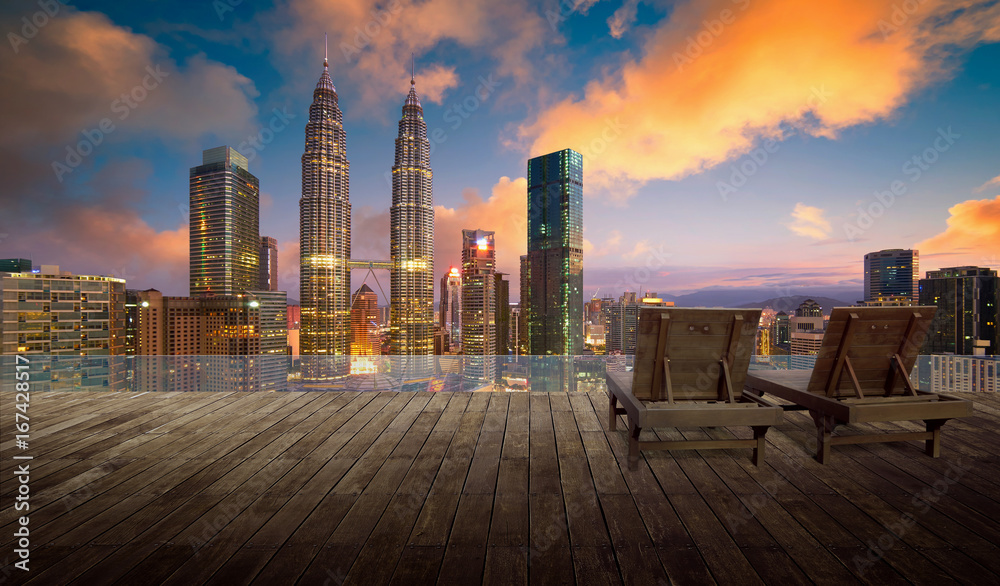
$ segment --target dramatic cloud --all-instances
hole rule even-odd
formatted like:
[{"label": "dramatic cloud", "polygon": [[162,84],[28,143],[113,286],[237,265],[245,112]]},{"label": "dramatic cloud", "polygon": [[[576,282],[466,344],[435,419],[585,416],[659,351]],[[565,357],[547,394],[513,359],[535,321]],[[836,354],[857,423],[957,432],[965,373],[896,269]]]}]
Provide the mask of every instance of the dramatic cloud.
[{"label": "dramatic cloud", "polygon": [[[933,256],[940,256],[944,259],[940,266],[957,266],[968,265],[1000,267],[1000,259],[1000,195],[993,199],[977,200],[969,200],[955,205],[949,208],[950,216],[947,221],[947,229],[939,234],[914,245],[924,259]],[[920,267],[927,270],[932,267]]]},{"label": "dramatic cloud", "polygon": [[292,0],[287,7],[291,15],[286,26],[273,27],[274,18],[267,16],[265,30],[272,31],[274,43],[286,53],[301,61],[301,55],[316,55],[315,60],[310,62],[314,74],[319,65],[318,53],[324,33],[329,33],[330,65],[335,84],[344,77],[351,80],[352,93],[360,94],[361,104],[379,104],[386,100],[400,100],[407,90],[406,83],[410,75],[410,55],[416,54],[417,92],[429,102],[440,103],[448,90],[461,84],[454,67],[426,61],[420,57],[442,44],[453,44],[463,49],[482,53],[497,60],[496,70],[482,73],[514,78],[518,85],[529,82],[533,68],[527,54],[539,46],[551,31],[542,16],[525,0],[497,2],[493,0],[343,0],[336,2],[317,0]]},{"label": "dramatic cloud", "polygon": [[[78,274],[110,275],[126,279],[127,286],[145,288],[152,282],[172,284],[164,293],[175,295],[188,295],[188,227],[186,218],[178,212],[176,228],[165,230],[153,229],[136,211],[137,204],[147,194],[143,187],[150,179],[149,163],[133,159],[108,164],[94,176],[89,185],[101,194],[100,198],[86,201],[60,200],[50,194],[37,194],[31,202],[9,202],[7,210],[19,222],[6,224],[0,230],[10,236],[0,243],[3,256],[29,258],[37,265],[52,264]],[[42,218],[30,214],[30,208],[44,208],[47,214]]]},{"label": "dramatic cloud", "polygon": [[890,117],[914,92],[951,74],[952,56],[981,42],[1000,40],[1000,4],[984,0],[932,0],[904,3],[894,0],[832,0],[815,4],[793,0],[691,0],[677,5],[671,15],[647,41],[641,58],[626,61],[620,69],[588,84],[582,97],[569,97],[540,112],[534,120],[518,128],[530,156],[570,147],[584,153],[587,185],[616,199],[627,200],[642,183],[657,179],[678,179],[749,152],[763,139],[780,139],[793,132],[832,138],[845,128]]},{"label": "dramatic cloud", "polygon": [[493,187],[489,198],[483,199],[475,189],[466,189],[463,193],[464,203],[454,208],[448,208],[440,205],[435,207],[435,271],[440,275],[449,266],[461,266],[461,235],[463,229],[479,229],[496,232],[497,267],[500,272],[509,273],[512,286],[517,282],[520,269],[520,256],[527,253],[527,229],[526,206],[527,182],[525,178],[512,179],[502,176]]},{"label": "dramatic cloud", "polygon": [[792,221],[785,224],[790,230],[796,234],[816,239],[823,239],[828,237],[832,231],[832,227],[829,221],[824,217],[825,211],[820,208],[806,205],[801,202],[797,203],[792,213]]}]

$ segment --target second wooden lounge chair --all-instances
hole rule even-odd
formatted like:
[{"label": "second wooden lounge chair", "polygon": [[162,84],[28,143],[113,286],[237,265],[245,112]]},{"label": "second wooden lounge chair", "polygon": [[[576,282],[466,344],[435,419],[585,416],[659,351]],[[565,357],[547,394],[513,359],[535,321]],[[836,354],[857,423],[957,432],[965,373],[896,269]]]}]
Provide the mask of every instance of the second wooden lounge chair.
[{"label": "second wooden lounge chair", "polygon": [[[918,391],[908,379],[937,307],[922,306],[918,307],[834,307],[813,370],[752,370],[745,381],[749,391],[760,395],[768,393],[794,403],[785,409],[808,409],[817,426],[817,460],[824,464],[829,457],[831,445],[916,440],[925,440],[927,455],[938,458],[940,451],[940,428],[948,419],[972,415],[971,401],[945,395]],[[927,431],[833,436],[836,425],[870,422],[923,420]]]},{"label": "second wooden lounge chair", "polygon": [[[769,427],[782,421],[782,409],[742,392],[761,312],[761,309],[706,309],[642,307],[639,314],[634,372],[607,372],[607,383],[609,394],[609,429],[615,431],[617,415],[627,414],[629,425],[629,469],[637,469],[640,450],[675,449],[753,448],[753,463],[758,464],[764,460],[765,435]],[[750,439],[650,441],[638,441],[642,428],[704,426],[752,426],[754,437]]]}]

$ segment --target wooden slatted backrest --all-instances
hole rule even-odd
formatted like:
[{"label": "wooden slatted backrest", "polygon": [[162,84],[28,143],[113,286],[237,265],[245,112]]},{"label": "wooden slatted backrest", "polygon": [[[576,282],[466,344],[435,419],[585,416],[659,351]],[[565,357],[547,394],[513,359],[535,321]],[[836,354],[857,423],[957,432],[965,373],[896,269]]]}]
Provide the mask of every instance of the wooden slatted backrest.
[{"label": "wooden slatted backrest", "polygon": [[[657,350],[660,339],[660,329],[664,314],[668,319],[668,328],[663,355],[670,358],[669,367],[671,372],[672,392],[674,401],[711,400],[720,399],[721,359],[732,349],[730,367],[732,390],[737,398],[741,393],[752,353],[761,309],[718,309],[655,307],[642,307],[639,313],[632,391],[636,398],[642,400],[666,400],[666,386],[662,372],[662,361],[657,361]],[[737,330],[734,336],[730,335],[734,322]]]},{"label": "wooden slatted backrest", "polygon": [[[914,306],[910,307],[842,307],[833,309],[807,389],[810,392],[835,397],[857,397],[854,385],[847,370],[843,369],[838,381],[830,381],[835,377],[841,348],[845,347],[864,396],[886,396],[886,382],[891,372],[893,354],[899,353],[905,371],[901,377],[897,374],[890,394],[900,395],[906,392],[903,378],[909,376],[925,339],[928,328],[937,308],[933,306]],[[848,328],[848,336],[843,335]]]}]

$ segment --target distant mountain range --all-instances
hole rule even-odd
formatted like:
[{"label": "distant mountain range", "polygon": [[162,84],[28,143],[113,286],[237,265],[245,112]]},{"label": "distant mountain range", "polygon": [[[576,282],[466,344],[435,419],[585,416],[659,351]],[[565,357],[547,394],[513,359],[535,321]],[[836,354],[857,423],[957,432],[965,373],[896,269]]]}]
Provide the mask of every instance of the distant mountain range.
[{"label": "distant mountain range", "polygon": [[824,313],[828,313],[833,307],[854,305],[858,300],[863,298],[863,292],[844,288],[840,288],[830,291],[805,291],[801,294],[778,296],[774,296],[775,290],[771,288],[727,288],[723,289],[707,289],[688,294],[676,296],[667,294],[659,295],[666,301],[674,301],[676,307],[736,307],[761,308],[770,307],[778,311],[793,312],[805,299],[812,299],[823,307]]}]

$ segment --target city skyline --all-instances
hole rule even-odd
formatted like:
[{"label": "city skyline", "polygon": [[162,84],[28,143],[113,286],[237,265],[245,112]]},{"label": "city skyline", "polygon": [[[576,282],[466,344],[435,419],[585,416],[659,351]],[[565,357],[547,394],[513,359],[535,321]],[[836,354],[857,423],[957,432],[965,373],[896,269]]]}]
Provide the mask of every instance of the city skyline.
[{"label": "city skyline", "polygon": [[[0,223],[2,255],[61,265],[76,273],[118,275],[134,286],[184,296],[189,220],[185,184],[194,153],[222,144],[244,151],[261,182],[261,223],[279,243],[279,290],[298,291],[297,159],[323,33],[330,32],[331,74],[344,100],[344,128],[352,136],[354,209],[352,249],[356,258],[389,258],[390,146],[394,119],[414,52],[435,170],[435,255],[440,267],[457,264],[459,230],[473,226],[498,232],[497,270],[514,275],[524,244],[524,160],[556,149],[576,148],[584,155],[586,198],[584,295],[625,286],[675,294],[710,286],[760,287],[778,293],[808,285],[854,293],[863,287],[862,255],[875,249],[919,249],[922,272],[952,266],[997,266],[1000,247],[1000,166],[997,162],[998,94],[996,7],[973,1],[965,13],[952,15],[944,4],[928,2],[908,13],[895,14],[892,2],[833,2],[807,8],[777,1],[641,4],[631,17],[612,2],[543,5],[470,2],[459,25],[440,17],[450,6],[436,0],[418,5],[398,0],[381,7],[359,1],[356,8],[300,1],[273,8],[242,4],[220,14],[210,6],[165,9],[81,2],[61,9],[44,27],[0,55],[7,82],[8,136],[2,145],[9,184],[2,203],[10,213]],[[5,29],[21,35],[23,7],[5,6],[0,13]],[[102,50],[87,51],[69,41],[89,35],[102,39]],[[692,78],[730,80],[691,92]],[[796,52],[810,56],[812,72],[797,67]],[[50,115],[40,124],[32,113],[45,106]],[[778,55],[747,61],[742,54]]]}]

